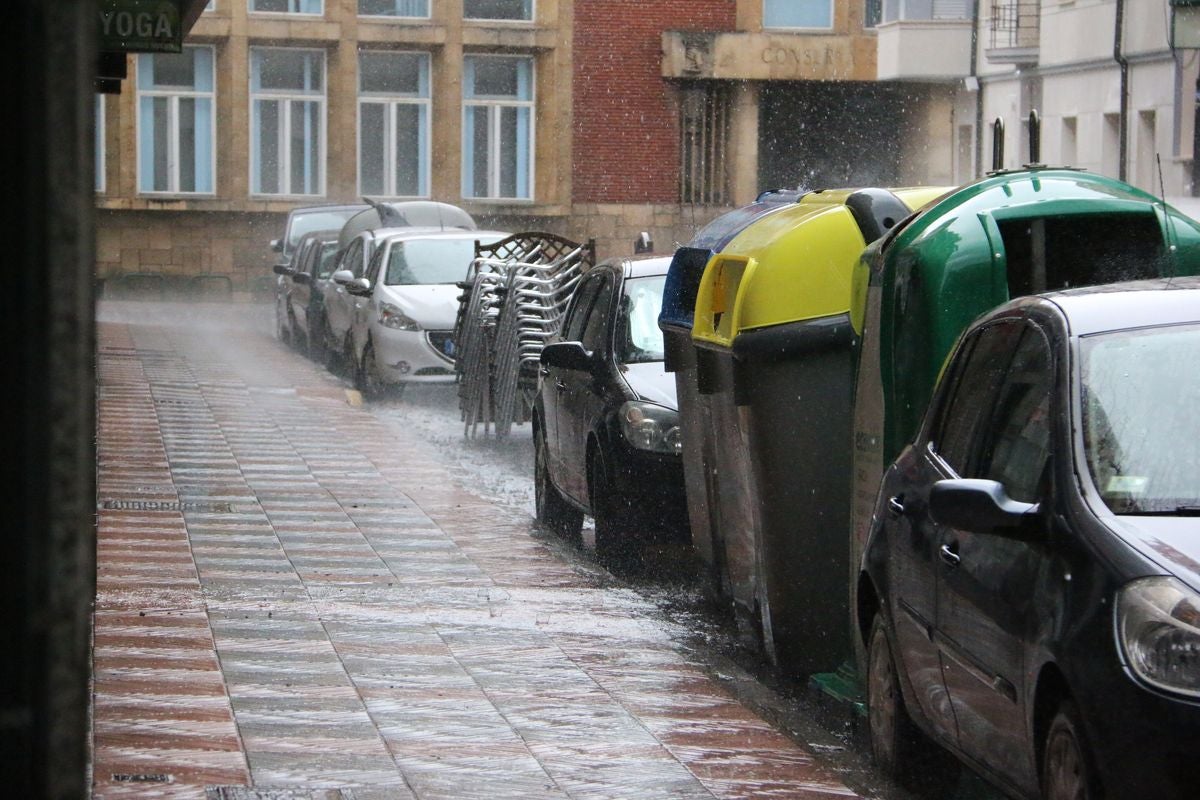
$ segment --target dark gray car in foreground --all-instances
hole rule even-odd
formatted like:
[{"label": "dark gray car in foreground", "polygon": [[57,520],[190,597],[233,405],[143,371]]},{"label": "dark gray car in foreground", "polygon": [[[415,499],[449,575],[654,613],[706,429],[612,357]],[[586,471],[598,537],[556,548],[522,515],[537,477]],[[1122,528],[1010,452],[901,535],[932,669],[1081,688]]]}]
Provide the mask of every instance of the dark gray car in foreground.
[{"label": "dark gray car in foreground", "polygon": [[1200,280],[1191,278],[1104,286],[1022,298],[986,314],[967,330],[949,361],[916,439],[885,473],[860,576],[857,622],[866,649],[871,742],[880,765],[894,772],[906,764],[924,734],[956,753],[1013,796],[1058,798],[1191,798],[1200,796],[1200,413]]}]

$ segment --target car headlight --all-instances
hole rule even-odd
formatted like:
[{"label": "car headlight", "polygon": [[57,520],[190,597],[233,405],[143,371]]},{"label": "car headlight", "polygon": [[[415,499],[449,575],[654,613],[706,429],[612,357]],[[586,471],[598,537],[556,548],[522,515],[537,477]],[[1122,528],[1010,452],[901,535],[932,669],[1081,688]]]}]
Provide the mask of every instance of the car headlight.
[{"label": "car headlight", "polygon": [[1200,596],[1176,579],[1169,577],[1153,577],[1135,581],[1122,588],[1118,594],[1117,607],[1117,627],[1120,644],[1130,666],[1137,675],[1151,685],[1170,691],[1200,698]]},{"label": "car headlight", "polygon": [[389,303],[381,303],[379,314],[379,324],[389,328],[408,331],[418,331],[422,330],[419,323],[407,315],[398,307]]},{"label": "car headlight", "polygon": [[619,416],[623,435],[632,446],[638,449],[671,454],[681,454],[682,444],[678,413],[664,407],[649,403],[637,401],[627,401],[620,407]]}]

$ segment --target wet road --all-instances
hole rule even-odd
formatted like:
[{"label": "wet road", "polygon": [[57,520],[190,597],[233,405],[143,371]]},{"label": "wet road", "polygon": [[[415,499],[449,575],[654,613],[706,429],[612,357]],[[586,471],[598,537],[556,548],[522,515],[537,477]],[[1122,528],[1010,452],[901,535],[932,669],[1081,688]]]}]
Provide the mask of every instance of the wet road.
[{"label": "wet road", "polygon": [[453,386],[412,389],[402,399],[360,407],[344,382],[272,339],[269,307],[105,301],[99,308],[98,583],[95,623],[93,786],[95,797],[344,797],[349,798],[688,797],[991,797],[972,780],[942,776],[912,792],[886,785],[870,769],[854,714],[772,674],[735,645],[728,624],[701,599],[686,548],[662,545],[647,553],[646,567],[605,569],[588,552],[532,529],[532,456],[527,427],[507,440],[463,440]]}]

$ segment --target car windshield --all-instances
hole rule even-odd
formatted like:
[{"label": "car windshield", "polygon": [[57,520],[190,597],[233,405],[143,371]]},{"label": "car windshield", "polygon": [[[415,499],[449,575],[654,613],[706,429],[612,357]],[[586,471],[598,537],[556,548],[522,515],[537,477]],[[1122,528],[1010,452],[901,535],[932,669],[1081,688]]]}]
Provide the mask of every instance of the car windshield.
[{"label": "car windshield", "polygon": [[657,323],[662,304],[665,275],[640,278],[633,278],[625,281],[617,333],[618,362],[624,364],[662,361],[664,357],[664,339]]},{"label": "car windshield", "polygon": [[330,210],[297,214],[293,216],[290,225],[286,247],[288,252],[294,249],[300,238],[306,233],[322,230],[339,230],[349,218],[362,209],[354,207],[340,210]]},{"label": "car windshield", "polygon": [[1200,325],[1192,324],[1115,332],[1083,338],[1081,384],[1084,448],[1090,473],[1105,503],[1116,514],[1193,514],[1200,505],[1200,416],[1195,412],[1200,405]]},{"label": "car windshield", "polygon": [[391,245],[384,281],[386,285],[447,284],[463,280],[475,253],[473,238],[447,239],[418,239],[395,242]]}]

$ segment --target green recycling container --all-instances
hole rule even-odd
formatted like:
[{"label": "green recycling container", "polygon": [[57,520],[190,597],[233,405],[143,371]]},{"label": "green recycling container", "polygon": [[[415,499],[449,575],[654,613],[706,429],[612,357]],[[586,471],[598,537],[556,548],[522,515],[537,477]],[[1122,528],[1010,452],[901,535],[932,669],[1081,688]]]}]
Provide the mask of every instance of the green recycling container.
[{"label": "green recycling container", "polygon": [[[857,585],[860,562],[883,472],[917,431],[938,376],[956,340],[976,316],[1016,296],[1128,280],[1200,273],[1200,224],[1153,196],[1119,181],[1073,169],[1032,167],[994,174],[943,197],[865,250],[854,276],[853,329],[860,342],[854,403],[850,600],[859,627],[870,603],[869,588]],[[860,674],[863,653],[855,636]]]}]

